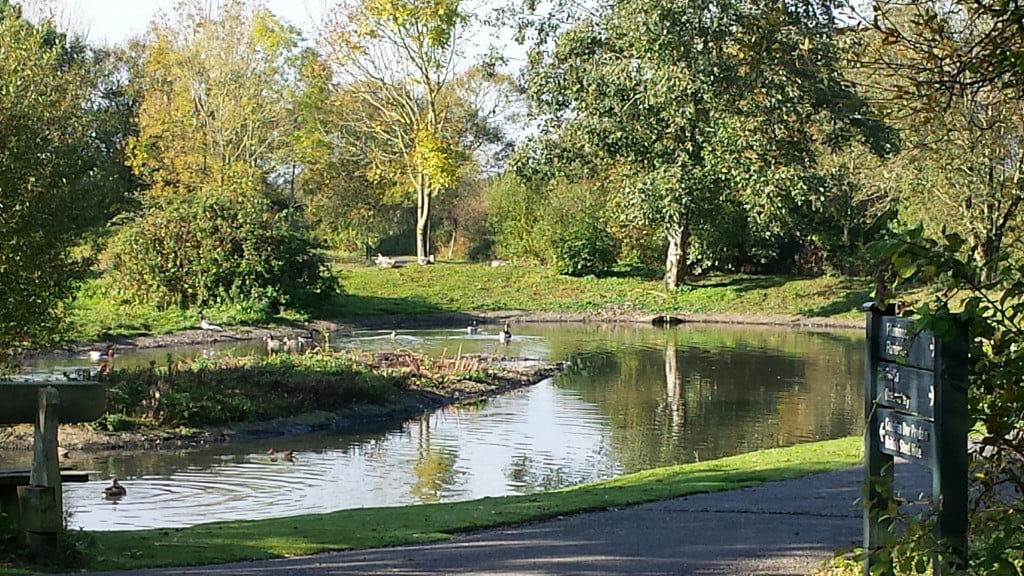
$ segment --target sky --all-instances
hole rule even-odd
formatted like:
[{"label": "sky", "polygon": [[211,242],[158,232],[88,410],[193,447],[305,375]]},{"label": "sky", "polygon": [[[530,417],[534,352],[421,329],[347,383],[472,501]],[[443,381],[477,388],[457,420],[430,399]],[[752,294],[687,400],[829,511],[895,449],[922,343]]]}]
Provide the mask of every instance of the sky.
[{"label": "sky", "polygon": [[[76,32],[82,33],[92,42],[98,44],[118,44],[130,37],[144,33],[158,10],[170,11],[178,0],[34,0],[23,2],[29,10],[52,10],[58,22]],[[324,12],[325,0],[264,0],[267,7],[281,18],[299,27],[308,33],[314,29],[314,23]]]}]

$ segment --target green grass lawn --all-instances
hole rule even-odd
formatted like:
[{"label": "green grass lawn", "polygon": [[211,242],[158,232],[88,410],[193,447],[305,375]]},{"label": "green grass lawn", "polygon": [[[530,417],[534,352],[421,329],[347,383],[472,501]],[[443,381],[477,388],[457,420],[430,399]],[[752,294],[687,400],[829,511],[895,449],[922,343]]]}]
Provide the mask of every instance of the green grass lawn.
[{"label": "green grass lawn", "polygon": [[[513,265],[494,267],[484,264],[442,262],[432,266],[408,265],[392,269],[350,265],[336,270],[344,291],[309,312],[290,310],[270,321],[280,323],[321,319],[329,320],[378,315],[423,315],[432,313],[513,310],[543,312],[594,313],[794,315],[848,319],[861,319],[860,304],[869,299],[870,282],[866,279],[837,277],[803,278],[777,276],[719,275],[701,278],[670,292],[659,279],[631,277],[579,278],[561,276],[546,267]],[[156,310],[148,307],[118,307],[103,296],[102,279],[87,282],[71,309],[71,341],[96,341],[118,336],[168,333],[198,326],[198,311]],[[206,310],[212,320],[222,325],[265,324],[268,319],[256,317],[243,310]]]},{"label": "green grass lawn", "polygon": [[860,304],[869,299],[870,284],[866,279],[829,277],[813,278],[738,275],[706,277],[670,292],[660,280],[630,277],[580,278],[561,276],[544,267],[516,266],[491,267],[477,264],[442,263],[432,266],[411,265],[395,269],[381,270],[369,267],[354,267],[338,271],[346,294],[333,302],[329,312],[342,316],[382,314],[417,314],[441,311],[478,311],[511,310],[576,312],[620,312],[796,315],[853,318],[861,318]]},{"label": "green grass lawn", "polygon": [[584,511],[599,510],[699,493],[734,489],[850,467],[861,462],[863,441],[859,436],[756,452],[717,460],[649,470],[606,481],[530,495],[489,498],[465,502],[346,510],[332,513],[253,521],[214,523],[189,528],[122,532],[97,532],[88,534],[85,567],[91,570],[106,570],[219,563],[243,560],[277,558],[342,550],[360,549],[446,539],[458,533],[520,523]]}]

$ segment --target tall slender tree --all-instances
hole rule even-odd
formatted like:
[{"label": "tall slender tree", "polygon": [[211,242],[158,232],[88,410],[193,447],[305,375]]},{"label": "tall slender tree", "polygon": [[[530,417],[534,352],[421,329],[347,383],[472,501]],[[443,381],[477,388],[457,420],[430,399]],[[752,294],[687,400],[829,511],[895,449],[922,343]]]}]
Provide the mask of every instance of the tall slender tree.
[{"label": "tall slender tree", "polygon": [[459,167],[466,161],[467,153],[459,134],[460,125],[454,106],[459,104],[451,95],[455,78],[468,67],[465,52],[477,27],[474,15],[458,0],[355,0],[336,4],[322,35],[324,49],[329,58],[339,92],[349,103],[349,110],[360,112],[347,116],[333,132],[340,146],[364,166],[363,175],[369,180],[411,199],[416,208],[416,255],[423,262],[430,256],[429,231],[433,201],[438,194],[455,186],[459,177]]}]

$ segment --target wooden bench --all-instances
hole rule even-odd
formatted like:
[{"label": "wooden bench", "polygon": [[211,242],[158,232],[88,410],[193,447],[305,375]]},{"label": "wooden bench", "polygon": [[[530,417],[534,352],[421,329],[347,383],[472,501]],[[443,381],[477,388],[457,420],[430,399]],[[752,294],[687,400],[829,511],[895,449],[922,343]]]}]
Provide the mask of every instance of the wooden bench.
[{"label": "wooden bench", "polygon": [[22,530],[31,551],[38,556],[44,556],[56,550],[59,545],[58,537],[63,523],[62,480],[81,482],[88,481],[88,473],[60,468],[57,455],[58,441],[57,435],[58,423],[88,422],[98,419],[105,411],[105,390],[102,384],[90,382],[0,382],[0,425],[34,423],[33,460],[30,469],[9,469],[0,471],[0,513]]}]

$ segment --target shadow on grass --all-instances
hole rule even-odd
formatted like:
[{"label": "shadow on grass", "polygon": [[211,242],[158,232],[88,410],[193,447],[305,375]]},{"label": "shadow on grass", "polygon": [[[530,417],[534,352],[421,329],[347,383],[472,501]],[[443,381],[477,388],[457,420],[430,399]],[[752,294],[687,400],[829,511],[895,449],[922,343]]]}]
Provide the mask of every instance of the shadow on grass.
[{"label": "shadow on grass", "polygon": [[830,317],[850,312],[859,311],[864,303],[871,300],[870,291],[864,287],[864,283],[854,280],[845,281],[829,292],[833,298],[829,303],[812,308],[801,309],[800,313],[807,316],[816,317]]},{"label": "shadow on grass", "polygon": [[773,276],[731,276],[726,278],[716,279],[697,279],[685,282],[684,285],[691,288],[733,288],[738,292],[744,292],[758,290],[766,290],[779,287],[799,279],[782,276]]},{"label": "shadow on grass", "polygon": [[439,313],[445,311],[422,297],[399,298],[391,297],[347,294],[342,293],[333,296],[319,306],[317,311],[317,317],[328,318],[391,315],[426,315]]}]

